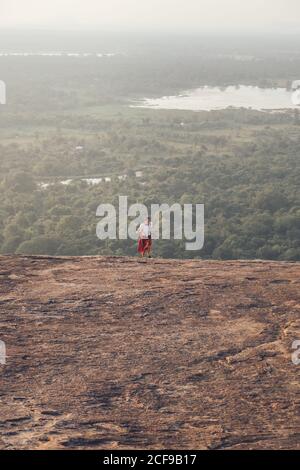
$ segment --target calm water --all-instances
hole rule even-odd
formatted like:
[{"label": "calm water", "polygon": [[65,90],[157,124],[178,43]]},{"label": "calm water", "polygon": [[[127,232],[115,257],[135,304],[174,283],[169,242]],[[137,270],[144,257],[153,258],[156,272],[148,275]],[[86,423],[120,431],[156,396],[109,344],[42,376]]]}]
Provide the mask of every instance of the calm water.
[{"label": "calm water", "polygon": [[91,53],[63,52],[57,51],[59,52],[0,52],[0,57],[65,57],[73,57],[77,58],[94,57],[100,58],[109,57],[113,57],[120,54],[116,53]]},{"label": "calm water", "polygon": [[[83,181],[90,185],[97,185],[104,182],[108,183],[112,181],[112,176],[104,176],[102,177],[96,177],[80,178],[76,181]],[[40,182],[38,184],[41,189],[46,189],[53,185],[55,183],[51,182]],[[68,185],[75,181],[73,178],[68,178],[70,179],[60,180],[59,183],[63,185]],[[119,181],[124,181],[126,180],[128,176],[127,174],[123,174],[118,176],[117,177]],[[135,172],[135,176],[136,178],[140,178],[143,176],[143,172],[139,170]]]},{"label": "calm water", "polygon": [[269,88],[265,89],[254,86],[230,86],[226,88],[210,87],[206,86],[193,90],[189,90],[182,94],[175,96],[166,96],[156,99],[146,99],[142,102],[134,106],[139,107],[165,109],[190,110],[196,111],[205,110],[207,111],[225,109],[228,107],[242,108],[251,108],[257,110],[273,110],[299,107],[295,103],[299,101],[295,100],[295,95],[293,96],[292,92],[284,88]]}]

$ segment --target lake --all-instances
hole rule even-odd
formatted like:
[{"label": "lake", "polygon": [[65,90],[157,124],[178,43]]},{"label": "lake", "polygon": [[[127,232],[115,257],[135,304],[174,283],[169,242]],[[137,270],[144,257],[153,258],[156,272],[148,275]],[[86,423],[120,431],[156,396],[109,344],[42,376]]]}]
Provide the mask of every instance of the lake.
[{"label": "lake", "polygon": [[85,52],[87,53],[71,52],[66,52],[56,51],[58,52],[52,51],[54,52],[0,52],[0,57],[58,57],[69,58],[67,57],[80,58],[92,57],[103,58],[108,58],[116,56],[121,54],[115,53],[93,53]]},{"label": "lake", "polygon": [[225,88],[213,87],[206,86],[196,89],[187,91],[175,96],[165,96],[153,99],[149,98],[145,98],[142,102],[136,103],[133,107],[138,107],[160,109],[189,110],[198,111],[205,110],[205,111],[225,109],[229,107],[240,108],[251,108],[255,110],[275,110],[300,108],[300,99],[297,94],[299,90],[294,92],[290,91],[285,88],[260,88],[256,86],[242,86],[229,86]]}]

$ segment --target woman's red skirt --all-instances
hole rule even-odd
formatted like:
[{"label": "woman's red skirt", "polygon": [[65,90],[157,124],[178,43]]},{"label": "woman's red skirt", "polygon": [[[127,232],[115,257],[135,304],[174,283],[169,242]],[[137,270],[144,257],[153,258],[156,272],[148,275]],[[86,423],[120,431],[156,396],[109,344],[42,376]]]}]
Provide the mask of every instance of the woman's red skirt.
[{"label": "woman's red skirt", "polygon": [[138,242],[138,252],[144,255],[146,251],[147,251],[151,248],[152,244],[152,240],[150,239],[139,239]]}]

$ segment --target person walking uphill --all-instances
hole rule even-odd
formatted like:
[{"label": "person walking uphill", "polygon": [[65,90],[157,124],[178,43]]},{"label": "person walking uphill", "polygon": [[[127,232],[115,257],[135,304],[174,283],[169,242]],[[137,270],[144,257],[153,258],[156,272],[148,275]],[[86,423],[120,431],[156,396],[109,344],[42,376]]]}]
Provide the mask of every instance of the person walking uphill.
[{"label": "person walking uphill", "polygon": [[152,229],[152,225],[151,218],[149,217],[145,219],[144,223],[141,224],[137,231],[138,235],[138,252],[142,255],[140,256],[144,257],[146,253],[150,259],[151,258],[152,244],[152,239],[151,235]]}]

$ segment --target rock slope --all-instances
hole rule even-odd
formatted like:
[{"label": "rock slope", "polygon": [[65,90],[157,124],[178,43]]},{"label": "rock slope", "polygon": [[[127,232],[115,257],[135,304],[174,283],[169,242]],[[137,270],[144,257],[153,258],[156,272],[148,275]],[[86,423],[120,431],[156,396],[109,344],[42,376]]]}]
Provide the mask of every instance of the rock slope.
[{"label": "rock slope", "polygon": [[5,341],[7,352],[6,365],[0,365],[0,449],[287,449],[300,448],[299,393],[300,366],[293,365],[291,358],[293,341],[300,339],[299,263],[248,261],[217,262],[213,261],[143,260],[107,257],[62,258],[5,256],[0,258],[0,340]]}]

